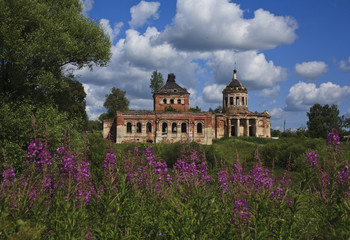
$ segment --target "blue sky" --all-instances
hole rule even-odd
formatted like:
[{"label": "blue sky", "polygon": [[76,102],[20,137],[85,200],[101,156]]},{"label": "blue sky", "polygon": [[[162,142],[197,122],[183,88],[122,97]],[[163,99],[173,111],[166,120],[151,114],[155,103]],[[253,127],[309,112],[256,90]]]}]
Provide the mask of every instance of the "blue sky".
[{"label": "blue sky", "polygon": [[129,0],[83,0],[84,14],[99,22],[111,39],[113,45],[111,49],[112,57],[110,64],[103,68],[95,67],[93,71],[86,69],[76,71],[79,80],[83,83],[87,96],[87,111],[90,119],[95,119],[102,113],[106,111],[103,106],[105,96],[113,86],[125,90],[130,101],[130,108],[136,110],[141,109],[152,110],[153,104],[149,83],[151,74],[155,70],[161,71],[166,81],[167,73],[175,73],[177,83],[190,91],[190,107],[198,106],[204,111],[222,104],[222,89],[232,80],[232,72],[236,63],[238,80],[248,89],[248,110],[262,112],[267,109],[272,116],[271,120],[273,129],[282,129],[286,119],[286,128],[296,129],[307,124],[306,113],[313,104],[337,104],[340,114],[350,118],[350,33],[348,25],[350,21],[350,0],[286,0],[282,1],[268,0],[176,0],[149,1]]}]

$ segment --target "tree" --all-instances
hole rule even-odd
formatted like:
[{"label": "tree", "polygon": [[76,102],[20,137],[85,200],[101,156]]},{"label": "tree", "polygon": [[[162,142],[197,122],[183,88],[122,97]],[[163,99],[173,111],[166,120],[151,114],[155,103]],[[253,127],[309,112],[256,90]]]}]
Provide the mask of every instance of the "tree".
[{"label": "tree", "polygon": [[322,106],[319,104],[314,104],[310,109],[310,110],[307,114],[309,120],[307,121],[308,131],[308,135],[311,137],[319,137],[326,138],[329,132],[331,132],[333,128],[340,130],[342,126],[342,123],[344,116],[339,117],[339,111],[336,105],[332,104],[330,107],[327,103],[327,105]]},{"label": "tree", "polygon": [[[86,66],[92,69],[93,65],[102,66],[106,65],[111,56],[110,49],[111,44],[109,38],[98,23],[82,14],[81,0],[18,0],[14,1],[0,0],[0,92],[10,101],[23,96],[28,99],[34,104],[39,105],[44,102],[51,101],[59,106],[64,101],[58,101],[57,95],[70,84],[77,85],[72,77],[67,75],[67,67],[81,68]],[[79,97],[84,95],[79,92]],[[66,108],[64,105],[58,108]]]},{"label": "tree", "polygon": [[128,105],[129,107],[129,101],[126,97],[126,92],[121,90],[118,88],[112,87],[111,89],[111,93],[105,95],[106,99],[104,103],[104,107],[108,110],[106,114],[102,114],[99,119],[104,120],[110,118],[115,118],[115,115],[117,111],[125,111],[129,110]]},{"label": "tree", "polygon": [[153,95],[155,93],[164,85],[164,80],[162,74],[156,70],[155,71],[154,70],[150,79],[150,86],[149,86]]}]

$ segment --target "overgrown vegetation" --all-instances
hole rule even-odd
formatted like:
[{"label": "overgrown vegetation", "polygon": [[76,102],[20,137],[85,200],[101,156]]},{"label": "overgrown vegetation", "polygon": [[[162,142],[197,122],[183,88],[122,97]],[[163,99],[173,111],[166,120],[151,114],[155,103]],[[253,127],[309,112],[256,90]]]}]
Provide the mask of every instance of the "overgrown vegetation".
[{"label": "overgrown vegetation", "polygon": [[229,138],[216,141],[210,146],[202,146],[196,143],[186,144],[181,143],[148,145],[122,144],[116,146],[101,138],[100,133],[90,133],[83,140],[83,147],[73,149],[71,140],[67,134],[63,138],[61,146],[54,150],[50,146],[48,134],[34,125],[22,170],[18,171],[13,163],[4,155],[1,162],[2,175],[0,189],[0,239],[142,239],[292,239],[345,239],[350,237],[350,178],[349,165],[350,149],[348,144],[340,144],[337,132],[329,133],[328,140],[303,138],[297,139],[291,138],[278,140],[254,138]]}]

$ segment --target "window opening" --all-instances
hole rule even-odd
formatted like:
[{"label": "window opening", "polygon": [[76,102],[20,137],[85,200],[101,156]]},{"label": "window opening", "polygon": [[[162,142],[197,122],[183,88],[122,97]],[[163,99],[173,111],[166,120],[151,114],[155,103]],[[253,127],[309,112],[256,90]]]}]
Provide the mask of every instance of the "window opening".
[{"label": "window opening", "polygon": [[230,97],[230,105],[233,105],[234,103],[233,97]]},{"label": "window opening", "polygon": [[236,97],[236,105],[240,105],[239,102],[239,97]]},{"label": "window opening", "polygon": [[174,99],[170,99],[170,104],[174,104]]},{"label": "window opening", "polygon": [[142,127],[141,123],[139,121],[136,126],[136,131],[137,133],[141,133]]},{"label": "window opening", "polygon": [[182,133],[186,133],[187,132],[187,128],[186,123],[182,123],[181,126],[181,131]]},{"label": "window opening", "polygon": [[127,133],[131,133],[132,131],[132,125],[129,121],[127,124]]},{"label": "window opening", "polygon": [[198,123],[197,126],[197,133],[202,133],[202,123]]},{"label": "window opening", "polygon": [[176,133],[177,131],[177,124],[176,123],[172,123],[172,133]]},{"label": "window opening", "polygon": [[181,104],[181,99],[178,99],[177,102],[179,104]]},{"label": "window opening", "polygon": [[162,132],[165,133],[167,132],[167,123],[164,122],[162,125]]},{"label": "window opening", "polygon": [[148,133],[152,132],[152,124],[148,122],[146,126],[147,132],[150,132]]},{"label": "window opening", "polygon": [[163,103],[166,104],[167,104],[167,100],[165,99],[163,99]]}]

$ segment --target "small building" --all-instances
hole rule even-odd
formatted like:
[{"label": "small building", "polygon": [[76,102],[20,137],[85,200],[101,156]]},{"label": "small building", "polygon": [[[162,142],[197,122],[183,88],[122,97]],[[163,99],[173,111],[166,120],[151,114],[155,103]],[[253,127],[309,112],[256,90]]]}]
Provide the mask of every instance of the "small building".
[{"label": "small building", "polygon": [[248,136],[270,138],[270,115],[267,110],[262,113],[250,112],[248,109],[248,91],[238,80],[236,75],[237,71],[234,70],[232,80],[223,91],[223,113],[216,114],[209,112],[188,112],[189,108],[189,97],[190,93],[175,82],[175,75],[172,73],[168,75],[167,82],[153,95],[154,103],[154,111],[130,111],[116,112],[116,120],[108,120],[103,122],[103,137],[111,139],[117,143],[130,142],[148,142],[152,143],[169,142],[190,142],[194,141],[203,144],[211,145],[213,139],[232,136]]}]

